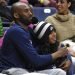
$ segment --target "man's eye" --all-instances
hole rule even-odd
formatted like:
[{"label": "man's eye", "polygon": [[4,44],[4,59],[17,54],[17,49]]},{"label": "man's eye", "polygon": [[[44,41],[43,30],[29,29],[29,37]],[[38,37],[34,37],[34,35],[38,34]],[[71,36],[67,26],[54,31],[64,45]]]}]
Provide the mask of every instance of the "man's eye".
[{"label": "man's eye", "polygon": [[24,12],[28,12],[28,9],[25,9]]}]

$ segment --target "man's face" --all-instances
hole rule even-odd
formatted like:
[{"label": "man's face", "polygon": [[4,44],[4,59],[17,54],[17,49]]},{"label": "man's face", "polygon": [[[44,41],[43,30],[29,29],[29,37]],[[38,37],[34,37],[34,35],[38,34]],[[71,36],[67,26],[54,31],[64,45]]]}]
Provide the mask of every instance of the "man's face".
[{"label": "man's face", "polygon": [[21,6],[18,10],[17,14],[18,16],[18,20],[22,23],[26,25],[30,23],[32,18],[32,14],[33,15],[30,7],[26,4],[25,5],[21,5]]},{"label": "man's face", "polygon": [[57,4],[58,13],[63,14],[67,14],[68,12],[68,8],[70,7],[71,3],[69,2],[68,4],[67,0],[57,0],[56,4]]},{"label": "man's face", "polygon": [[7,0],[0,0],[0,6],[6,6],[7,4]]},{"label": "man's face", "polygon": [[51,32],[50,36],[49,34],[49,41],[52,45],[53,44],[56,42],[56,32],[52,31],[54,32]]}]

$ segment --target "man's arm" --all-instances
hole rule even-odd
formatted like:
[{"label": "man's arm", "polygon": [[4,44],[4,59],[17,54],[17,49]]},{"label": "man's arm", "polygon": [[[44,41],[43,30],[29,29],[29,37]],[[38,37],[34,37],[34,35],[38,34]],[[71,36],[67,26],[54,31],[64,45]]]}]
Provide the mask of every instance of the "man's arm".
[{"label": "man's arm", "polygon": [[30,35],[26,32],[23,31],[25,30],[20,29],[16,29],[12,31],[11,35],[11,39],[15,44],[18,48],[19,51],[22,55],[23,56],[26,58],[27,55],[27,57],[30,62],[31,63],[32,63],[37,66],[48,65],[46,64],[52,63],[53,60],[51,55],[50,54],[46,55],[39,55],[36,50],[37,49],[34,49],[31,43],[31,38],[30,40],[28,36]]}]

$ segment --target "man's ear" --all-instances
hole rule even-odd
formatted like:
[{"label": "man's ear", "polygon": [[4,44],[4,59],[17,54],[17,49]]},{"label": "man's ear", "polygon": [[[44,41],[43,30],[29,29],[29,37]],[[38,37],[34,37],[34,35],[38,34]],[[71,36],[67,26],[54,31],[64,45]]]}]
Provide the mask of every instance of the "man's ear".
[{"label": "man's ear", "polygon": [[68,3],[68,9],[71,5],[71,2]]},{"label": "man's ear", "polygon": [[16,18],[20,18],[19,17],[18,13],[14,13],[14,17]]}]

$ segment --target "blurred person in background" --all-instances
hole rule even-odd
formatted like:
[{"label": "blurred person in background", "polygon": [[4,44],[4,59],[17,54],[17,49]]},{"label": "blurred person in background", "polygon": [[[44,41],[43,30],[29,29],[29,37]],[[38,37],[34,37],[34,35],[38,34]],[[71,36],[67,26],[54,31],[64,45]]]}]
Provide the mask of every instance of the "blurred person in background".
[{"label": "blurred person in background", "polygon": [[48,7],[56,7],[56,0],[37,0],[43,5],[41,6]]},{"label": "blurred person in background", "polygon": [[[56,7],[56,1],[54,0],[28,0],[29,4],[36,7],[50,7],[48,6],[52,7]],[[25,2],[27,0],[21,0]]]},{"label": "blurred person in background", "polygon": [[3,23],[5,20],[8,21],[12,21],[11,13],[9,8],[7,7],[8,3],[7,5],[8,1],[6,0],[0,0],[0,48],[2,45],[4,32],[3,27]]},{"label": "blurred person in background", "polygon": [[7,20],[12,21],[11,11],[10,8],[7,7],[8,3],[7,5],[8,1],[6,0],[0,0],[0,15],[2,18],[2,19],[6,20],[4,19],[9,19]]},{"label": "blurred person in background", "polygon": [[28,0],[19,0],[19,2],[28,3]]},{"label": "blurred person in background", "polygon": [[73,14],[75,14],[75,0],[71,0],[71,5],[70,9]]},{"label": "blurred person in background", "polygon": [[18,0],[9,0],[8,3],[9,7],[10,6],[14,3],[20,1]]}]

